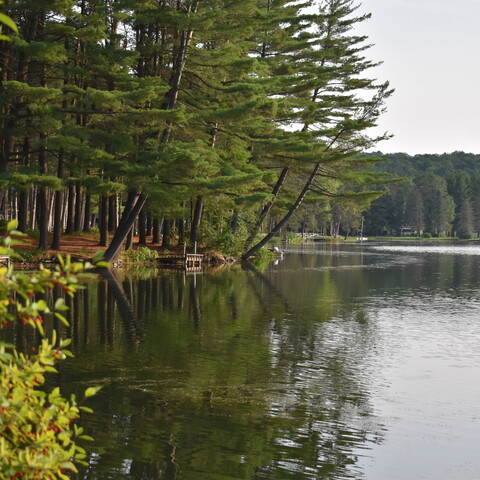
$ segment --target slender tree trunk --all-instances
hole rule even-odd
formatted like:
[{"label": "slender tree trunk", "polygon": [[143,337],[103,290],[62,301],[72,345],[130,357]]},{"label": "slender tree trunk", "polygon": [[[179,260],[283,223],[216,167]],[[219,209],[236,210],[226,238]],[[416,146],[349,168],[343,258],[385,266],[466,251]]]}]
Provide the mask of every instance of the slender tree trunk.
[{"label": "slender tree trunk", "polygon": [[231,224],[231,231],[233,235],[237,235],[239,226],[239,220],[240,220],[239,216],[239,212],[236,210],[235,210],[232,217]]},{"label": "slender tree trunk", "polygon": [[89,192],[87,191],[85,195],[84,217],[83,227],[82,231],[88,233],[86,232],[90,232],[90,228],[91,206],[91,196]]},{"label": "slender tree trunk", "polygon": [[110,195],[108,198],[109,217],[108,218],[108,231],[113,233],[116,229],[118,225],[118,218],[117,214],[118,208],[118,197],[115,193],[115,195]]},{"label": "slender tree trunk", "polygon": [[284,167],[276,183],[272,192],[272,197],[265,205],[250,233],[250,234],[244,246],[245,250],[249,249],[260,230],[262,224],[269,213],[286,179],[289,169],[288,167]]},{"label": "slender tree trunk", "polygon": [[67,225],[65,231],[66,234],[72,234],[74,230],[74,223],[75,201],[75,187],[72,183],[68,189],[68,198],[67,221]]},{"label": "slender tree trunk", "polygon": [[[28,213],[29,195],[29,191],[25,189],[20,191],[19,200],[19,204],[18,219],[19,223],[18,228],[21,232],[26,232],[28,225]],[[27,136],[23,141],[22,164],[26,166],[30,164],[30,142]]]},{"label": "slender tree trunk", "polygon": [[203,208],[203,196],[198,196],[196,200],[194,212],[192,222],[191,224],[190,239],[192,246],[194,243],[199,241],[199,229],[201,221],[202,214]]},{"label": "slender tree trunk", "polygon": [[99,215],[99,225],[100,237],[99,246],[107,246],[108,242],[108,197],[104,195],[100,196]]},{"label": "slender tree trunk", "polygon": [[81,229],[82,225],[82,212],[83,208],[82,195],[82,189],[80,185],[81,184],[77,184],[75,190],[76,190],[75,199],[76,197],[75,208],[74,231],[78,233]]},{"label": "slender tree trunk", "polygon": [[263,239],[247,251],[242,255],[242,259],[245,260],[252,256],[256,253],[275,236],[275,235],[288,221],[291,217],[297,210],[303,201],[308,191],[315,179],[320,168],[321,164],[317,163],[304,186],[304,187],[298,196],[295,202],[286,214],[271,230]]},{"label": "slender tree trunk", "polygon": [[[54,195],[55,195],[54,212],[54,224],[53,237],[52,241],[51,248],[58,251],[61,247],[62,216],[63,204],[63,191],[57,190]],[[59,158],[58,163],[57,174],[58,178],[63,179],[64,161],[64,151],[62,148],[59,152]]]},{"label": "slender tree trunk", "polygon": [[[42,250],[48,250],[48,222],[49,216],[48,207],[47,188],[41,185],[38,189],[37,199],[38,209],[38,219],[39,239],[38,248]],[[47,170],[46,151],[45,147],[46,135],[42,133],[40,136],[40,143],[38,159],[40,174],[46,174]]]},{"label": "slender tree trunk", "polygon": [[27,223],[28,219],[28,212],[29,192],[26,190],[21,190],[19,194],[18,223],[19,221],[18,228],[20,232],[26,232],[28,225]]},{"label": "slender tree trunk", "polygon": [[163,231],[162,248],[170,248],[171,246],[170,238],[171,232],[171,222],[169,219],[165,219],[163,223]]},{"label": "slender tree trunk", "polygon": [[30,221],[29,221],[31,229],[34,230],[36,227],[36,220],[37,200],[36,202],[37,196],[37,190],[38,190],[36,186],[34,186],[29,197],[29,202],[30,206],[29,210],[30,216]]},{"label": "slender tree trunk", "polygon": [[178,228],[178,245],[182,245],[185,241],[185,220],[182,218],[181,218],[177,220]]},{"label": "slender tree trunk", "polygon": [[146,235],[147,237],[152,235],[152,219],[151,214],[149,214],[147,215],[146,228]]},{"label": "slender tree trunk", "polygon": [[138,214],[143,207],[147,199],[147,195],[133,193],[133,195],[128,194],[131,199],[130,206],[128,201],[117,229],[111,241],[109,246],[105,252],[104,259],[110,262],[117,258],[124,240],[132,227]]},{"label": "slender tree trunk", "polygon": [[135,227],[133,225],[127,235],[125,243],[125,250],[129,250],[132,249],[133,244],[134,230]]},{"label": "slender tree trunk", "polygon": [[142,245],[146,245],[147,242],[146,237],[146,225],[147,215],[144,208],[143,207],[139,214],[138,219],[139,244]]}]

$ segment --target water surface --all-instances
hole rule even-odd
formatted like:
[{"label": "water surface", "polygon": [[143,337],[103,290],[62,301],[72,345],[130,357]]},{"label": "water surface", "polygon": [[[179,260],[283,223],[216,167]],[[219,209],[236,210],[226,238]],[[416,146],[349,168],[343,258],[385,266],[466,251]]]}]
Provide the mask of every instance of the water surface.
[{"label": "water surface", "polygon": [[96,438],[90,460],[91,466],[78,476],[82,479],[351,479],[383,480],[428,479],[477,479],[480,468],[476,439],[480,438],[480,248],[376,244],[357,245],[320,245],[288,251],[284,260],[261,271],[240,266],[196,275],[154,270],[130,274],[121,271],[117,280],[93,282],[71,305],[73,349],[77,358],[63,365],[58,381],[66,391],[81,391],[88,385],[103,385],[102,391],[90,402],[96,413],[83,419],[89,433]]}]

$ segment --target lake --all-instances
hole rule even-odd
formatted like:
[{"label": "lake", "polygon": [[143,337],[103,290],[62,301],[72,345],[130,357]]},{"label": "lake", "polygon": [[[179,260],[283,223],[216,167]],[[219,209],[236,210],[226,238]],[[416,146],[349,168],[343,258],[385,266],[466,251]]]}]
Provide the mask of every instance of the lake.
[{"label": "lake", "polygon": [[444,246],[424,244],[365,244],[320,244],[287,250],[285,258],[260,270],[239,265],[196,275],[150,268],[129,272],[121,271],[107,281],[92,282],[70,303],[72,324],[67,333],[72,336],[75,359],[63,363],[55,381],[67,392],[82,392],[87,386],[103,385],[101,392],[87,403],[96,411],[81,421],[96,441],[90,445],[90,465],[77,476],[81,479],[175,479],[198,480],[263,479],[478,480],[480,461],[477,450],[480,428],[480,250],[477,246]]}]

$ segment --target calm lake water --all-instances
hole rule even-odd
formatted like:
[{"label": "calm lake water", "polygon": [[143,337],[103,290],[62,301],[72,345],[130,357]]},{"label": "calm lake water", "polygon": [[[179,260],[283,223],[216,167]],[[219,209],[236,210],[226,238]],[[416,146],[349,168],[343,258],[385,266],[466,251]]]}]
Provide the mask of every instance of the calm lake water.
[{"label": "calm lake water", "polygon": [[92,282],[71,304],[74,360],[63,364],[57,380],[65,391],[83,391],[87,385],[103,385],[102,391],[88,403],[96,410],[82,422],[96,441],[91,446],[90,467],[79,474],[78,479],[167,479],[206,480],[255,479],[478,480],[480,473],[480,247],[366,244],[324,245],[288,250],[285,259],[260,271],[240,266],[194,275],[149,269],[130,274],[119,272],[116,280]]}]

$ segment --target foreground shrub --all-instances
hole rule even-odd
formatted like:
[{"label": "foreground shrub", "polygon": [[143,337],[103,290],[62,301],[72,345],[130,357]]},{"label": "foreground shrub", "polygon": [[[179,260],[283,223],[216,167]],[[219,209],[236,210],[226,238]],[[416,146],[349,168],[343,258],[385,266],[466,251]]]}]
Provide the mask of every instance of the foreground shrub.
[{"label": "foreground shrub", "polygon": [[[43,327],[44,317],[50,315],[68,325],[63,313],[67,310],[63,298],[59,298],[53,306],[36,297],[56,287],[72,297],[79,287],[79,279],[87,275],[84,271],[94,265],[89,264],[71,263],[69,256],[65,259],[59,258],[59,263],[53,272],[42,268],[34,272],[15,272],[13,267],[0,267],[0,328],[6,330],[17,322],[37,330],[42,337],[40,344],[29,352],[20,352],[12,345],[0,340],[0,476],[1,480],[20,478],[30,480],[68,479],[67,472],[77,472],[76,465],[85,463],[86,452],[77,442],[81,439],[91,440],[76,423],[82,410],[87,412],[92,411],[83,405],[72,395],[68,400],[62,396],[58,387],[46,392],[43,388],[46,374],[57,372],[54,364],[72,354],[65,348],[71,343],[68,339],[58,339],[55,330],[50,339],[45,336]],[[18,256],[10,247],[14,242],[7,236],[0,250],[1,255]],[[84,398],[91,396],[99,389],[90,387],[85,391]],[[10,222],[6,230],[10,231],[16,227],[16,222]]]}]

